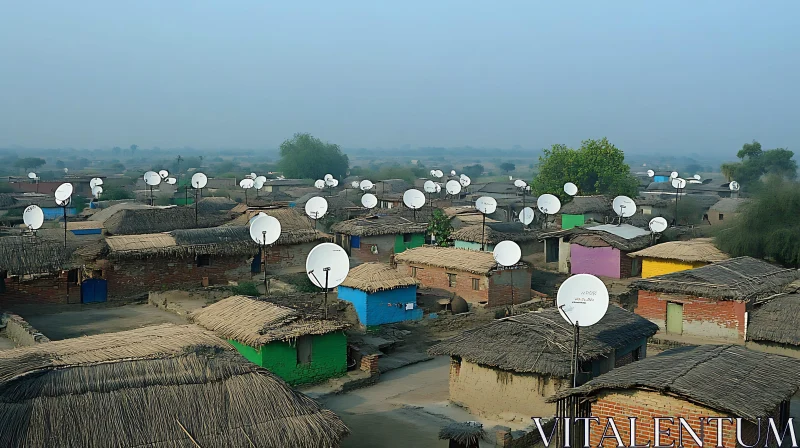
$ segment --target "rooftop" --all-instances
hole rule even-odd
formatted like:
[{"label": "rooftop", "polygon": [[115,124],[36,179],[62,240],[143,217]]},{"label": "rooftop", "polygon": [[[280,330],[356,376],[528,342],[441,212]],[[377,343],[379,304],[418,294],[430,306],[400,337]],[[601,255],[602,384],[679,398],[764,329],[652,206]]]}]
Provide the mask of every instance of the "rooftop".
[{"label": "rooftop", "polygon": [[[411,219],[398,215],[375,215],[351,219],[334,224],[330,229],[334,232],[357,236],[369,236],[386,235],[410,233],[422,233],[426,232],[428,226],[427,222],[416,222]],[[426,218],[420,215],[420,221]]]},{"label": "rooftop", "polygon": [[364,263],[350,270],[345,280],[341,285],[347,287],[364,291],[371,293],[418,285],[417,280],[399,271],[384,263]]},{"label": "rooftop", "polygon": [[706,262],[711,263],[725,260],[730,257],[715,247],[711,238],[698,238],[686,241],[674,241],[658,244],[639,251],[627,254],[632,257],[652,258],[659,259],[676,260],[684,262]]},{"label": "rooftop", "polygon": [[399,254],[395,255],[395,261],[405,263],[416,265],[424,265],[469,272],[481,275],[487,275],[498,266],[491,252],[469,250],[450,247],[424,246],[406,250]]},{"label": "rooftop", "polygon": [[782,294],[756,306],[748,315],[747,339],[754,341],[800,346],[800,294]]}]

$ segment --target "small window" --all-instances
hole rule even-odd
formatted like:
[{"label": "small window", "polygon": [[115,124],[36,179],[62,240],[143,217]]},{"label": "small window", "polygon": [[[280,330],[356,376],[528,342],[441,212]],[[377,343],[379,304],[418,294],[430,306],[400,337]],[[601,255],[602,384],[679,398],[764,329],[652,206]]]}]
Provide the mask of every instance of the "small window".
[{"label": "small window", "polygon": [[297,365],[311,364],[312,360],[312,336],[302,336],[297,339],[296,350],[297,348]]},{"label": "small window", "polygon": [[207,254],[202,254],[204,255],[198,255],[197,258],[197,266],[199,267],[206,266],[210,266],[211,262],[211,256]]},{"label": "small window", "polygon": [[406,243],[411,243],[412,239],[412,234],[408,233],[404,233],[406,234],[403,234],[403,242]]},{"label": "small window", "polygon": [[449,273],[447,274],[448,278],[449,287],[456,287],[456,274],[453,274]]},{"label": "small window", "polygon": [[472,278],[472,289],[477,291],[478,290],[480,289],[480,279],[476,278]]},{"label": "small window", "polygon": [[78,271],[77,269],[73,269],[68,271],[67,276],[67,282],[71,284],[77,284],[78,282]]},{"label": "small window", "polygon": [[414,278],[418,277],[417,276],[417,267],[411,267],[411,276]]},{"label": "small window", "polygon": [[719,219],[720,221],[723,220],[724,216],[721,212],[719,215]]}]

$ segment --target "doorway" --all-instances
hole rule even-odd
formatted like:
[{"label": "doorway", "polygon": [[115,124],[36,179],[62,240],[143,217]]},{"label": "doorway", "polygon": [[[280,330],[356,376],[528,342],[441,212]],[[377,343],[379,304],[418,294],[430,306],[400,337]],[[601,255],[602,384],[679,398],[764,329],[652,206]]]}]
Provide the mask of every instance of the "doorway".
[{"label": "doorway", "polygon": [[683,308],[683,304],[677,303],[669,302],[667,303],[666,324],[666,329],[668,334],[674,334],[678,335],[682,334]]}]

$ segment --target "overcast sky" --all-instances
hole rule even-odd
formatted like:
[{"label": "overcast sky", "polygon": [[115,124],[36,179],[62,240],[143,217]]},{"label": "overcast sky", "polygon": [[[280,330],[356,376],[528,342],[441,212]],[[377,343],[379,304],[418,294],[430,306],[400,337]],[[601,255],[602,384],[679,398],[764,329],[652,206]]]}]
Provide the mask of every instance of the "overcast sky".
[{"label": "overcast sky", "polygon": [[542,147],[558,142],[576,145],[581,139],[606,136],[625,151],[731,152],[755,137],[766,147],[800,148],[800,26],[800,0],[540,1],[376,0],[262,1],[98,1],[4,1],[0,13],[0,146],[46,147],[179,146],[259,148],[273,147],[300,130],[347,147],[445,146]]}]

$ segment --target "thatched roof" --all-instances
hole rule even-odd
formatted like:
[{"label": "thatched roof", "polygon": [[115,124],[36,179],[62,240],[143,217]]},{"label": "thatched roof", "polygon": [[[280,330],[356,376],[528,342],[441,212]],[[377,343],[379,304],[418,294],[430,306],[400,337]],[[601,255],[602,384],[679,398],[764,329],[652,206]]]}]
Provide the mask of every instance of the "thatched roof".
[{"label": "thatched roof", "polygon": [[711,206],[709,210],[720,213],[733,213],[738,212],[740,207],[748,202],[750,200],[743,198],[722,198],[718,202]]},{"label": "thatched roof", "polygon": [[236,204],[236,202],[226,197],[203,197],[196,205],[200,214],[204,213],[222,211],[230,211]]},{"label": "thatched roof", "polygon": [[730,257],[715,247],[711,238],[698,238],[686,241],[674,241],[662,243],[639,251],[627,254],[632,257],[636,257],[675,260],[686,262],[706,262],[711,263],[725,260]]},{"label": "thatched roof", "polygon": [[792,396],[800,386],[800,360],[777,355],[754,351],[735,345],[724,346],[704,345],[676,348],[615,369],[596,378],[577,388],[568,389],[550,397],[547,401],[556,401],[568,396],[592,396],[607,390],[629,390],[633,388],[659,392],[678,397],[697,404],[721,411],[720,414],[740,416],[749,421],[771,416],[777,406]]},{"label": "thatched roof", "polygon": [[[387,235],[411,233],[425,233],[427,230],[427,222],[415,222],[411,219],[400,216],[392,215],[372,215],[372,216],[356,218],[340,222],[335,224],[331,227],[331,231],[344,234],[358,236],[368,236]],[[426,218],[420,217],[421,220]]]},{"label": "thatched roof", "polygon": [[[67,221],[67,230],[94,230],[103,228],[103,223],[96,221]],[[63,229],[65,223],[61,223],[60,227]]]},{"label": "thatched roof", "polygon": [[800,294],[783,294],[767,301],[749,313],[747,336],[748,340],[800,346]]},{"label": "thatched roof", "polygon": [[[109,206],[105,206],[92,215],[88,220],[104,222],[115,214],[123,210],[144,209],[149,209],[160,208],[128,200],[129,201],[118,202]],[[100,204],[104,205],[111,201],[101,201]]]},{"label": "thatched roof", "polygon": [[0,194],[0,209],[4,209],[14,207],[12,206],[16,205],[17,201],[14,197],[8,194]]},{"label": "thatched roof", "polygon": [[778,267],[761,260],[749,257],[737,257],[701,267],[643,279],[633,282],[632,287],[644,290],[678,294],[684,294],[719,300],[740,300],[745,301],[782,292],[783,287],[800,277],[797,270]]},{"label": "thatched roof", "polygon": [[257,348],[274,341],[287,341],[306,335],[324,334],[343,329],[347,327],[346,323],[334,320],[326,320],[263,300],[245,296],[232,296],[194,312],[190,316],[191,320],[201,326],[216,333],[221,336]]},{"label": "thatched roof", "polygon": [[611,198],[601,195],[596,195],[592,196],[574,196],[571,201],[563,205],[560,210],[561,214],[579,215],[589,213],[602,213],[613,214]]},{"label": "thatched roof", "polygon": [[[573,330],[556,308],[549,308],[538,312],[531,312],[497,320],[483,327],[469,330],[454,338],[441,342],[428,350],[431,355],[458,356],[468,361],[509,371],[566,377],[570,374],[573,339]],[[591,361],[609,356],[617,349],[623,348],[653,335],[658,331],[658,326],[640,316],[610,304],[606,315],[595,325],[581,329],[580,361]]]},{"label": "thatched roof", "polygon": [[417,280],[397,270],[386,264],[374,262],[372,263],[364,263],[350,270],[345,281],[340,285],[347,287],[373,293],[381,291],[391,290],[410,286],[414,286],[418,284]]},{"label": "thatched roof", "polygon": [[588,227],[576,227],[571,229],[541,234],[539,238],[559,237],[563,236],[565,241],[586,247],[612,247],[625,252],[640,250],[650,245],[651,241],[651,237],[650,232],[628,224],[617,225],[613,224],[606,224],[604,225],[596,225]]},{"label": "thatched roof", "polygon": [[66,250],[62,241],[52,240],[36,236],[9,236],[0,238],[0,271],[7,270],[9,275],[23,275],[51,273],[66,269],[71,266],[70,258],[75,246],[68,244]]},{"label": "thatched roof", "polygon": [[[195,210],[191,207],[171,207],[167,208],[122,209],[103,221],[106,232],[112,235],[133,235],[163,232],[180,229],[202,228],[218,226],[224,223],[227,219],[227,215],[222,212],[212,212],[200,213],[197,217],[197,225],[195,221]],[[91,218],[97,218],[98,213]]]},{"label": "thatched roof", "polygon": [[[492,222],[486,224],[484,229],[483,224],[474,225],[462,228],[451,233],[450,238],[453,240],[457,240],[480,243],[485,240],[486,244],[495,244],[505,240],[509,240],[519,243],[530,241],[534,241],[538,239],[538,231],[527,229],[522,223]],[[482,238],[482,228],[484,236]]]},{"label": "thatched roof", "polygon": [[176,448],[237,446],[260,446],[318,448],[336,447],[348,430],[338,417],[301,393],[294,391],[284,382],[266,370],[247,361],[217,337],[194,326],[177,326],[169,324],[135,330],[52,342],[0,352],[0,402],[4,403],[0,425],[0,446],[40,448],[55,447],[124,446]]},{"label": "thatched roof", "polygon": [[476,444],[481,440],[487,440],[487,434],[481,424],[480,426],[465,422],[464,423],[458,422],[449,424],[441,428],[438,436],[440,440],[452,440],[461,445],[471,446]]},{"label": "thatched roof", "polygon": [[425,265],[439,267],[452,270],[465,271],[480,275],[487,275],[498,266],[491,252],[469,250],[451,247],[425,246],[407,250],[395,256],[395,261],[399,263],[404,263],[416,265]]}]

